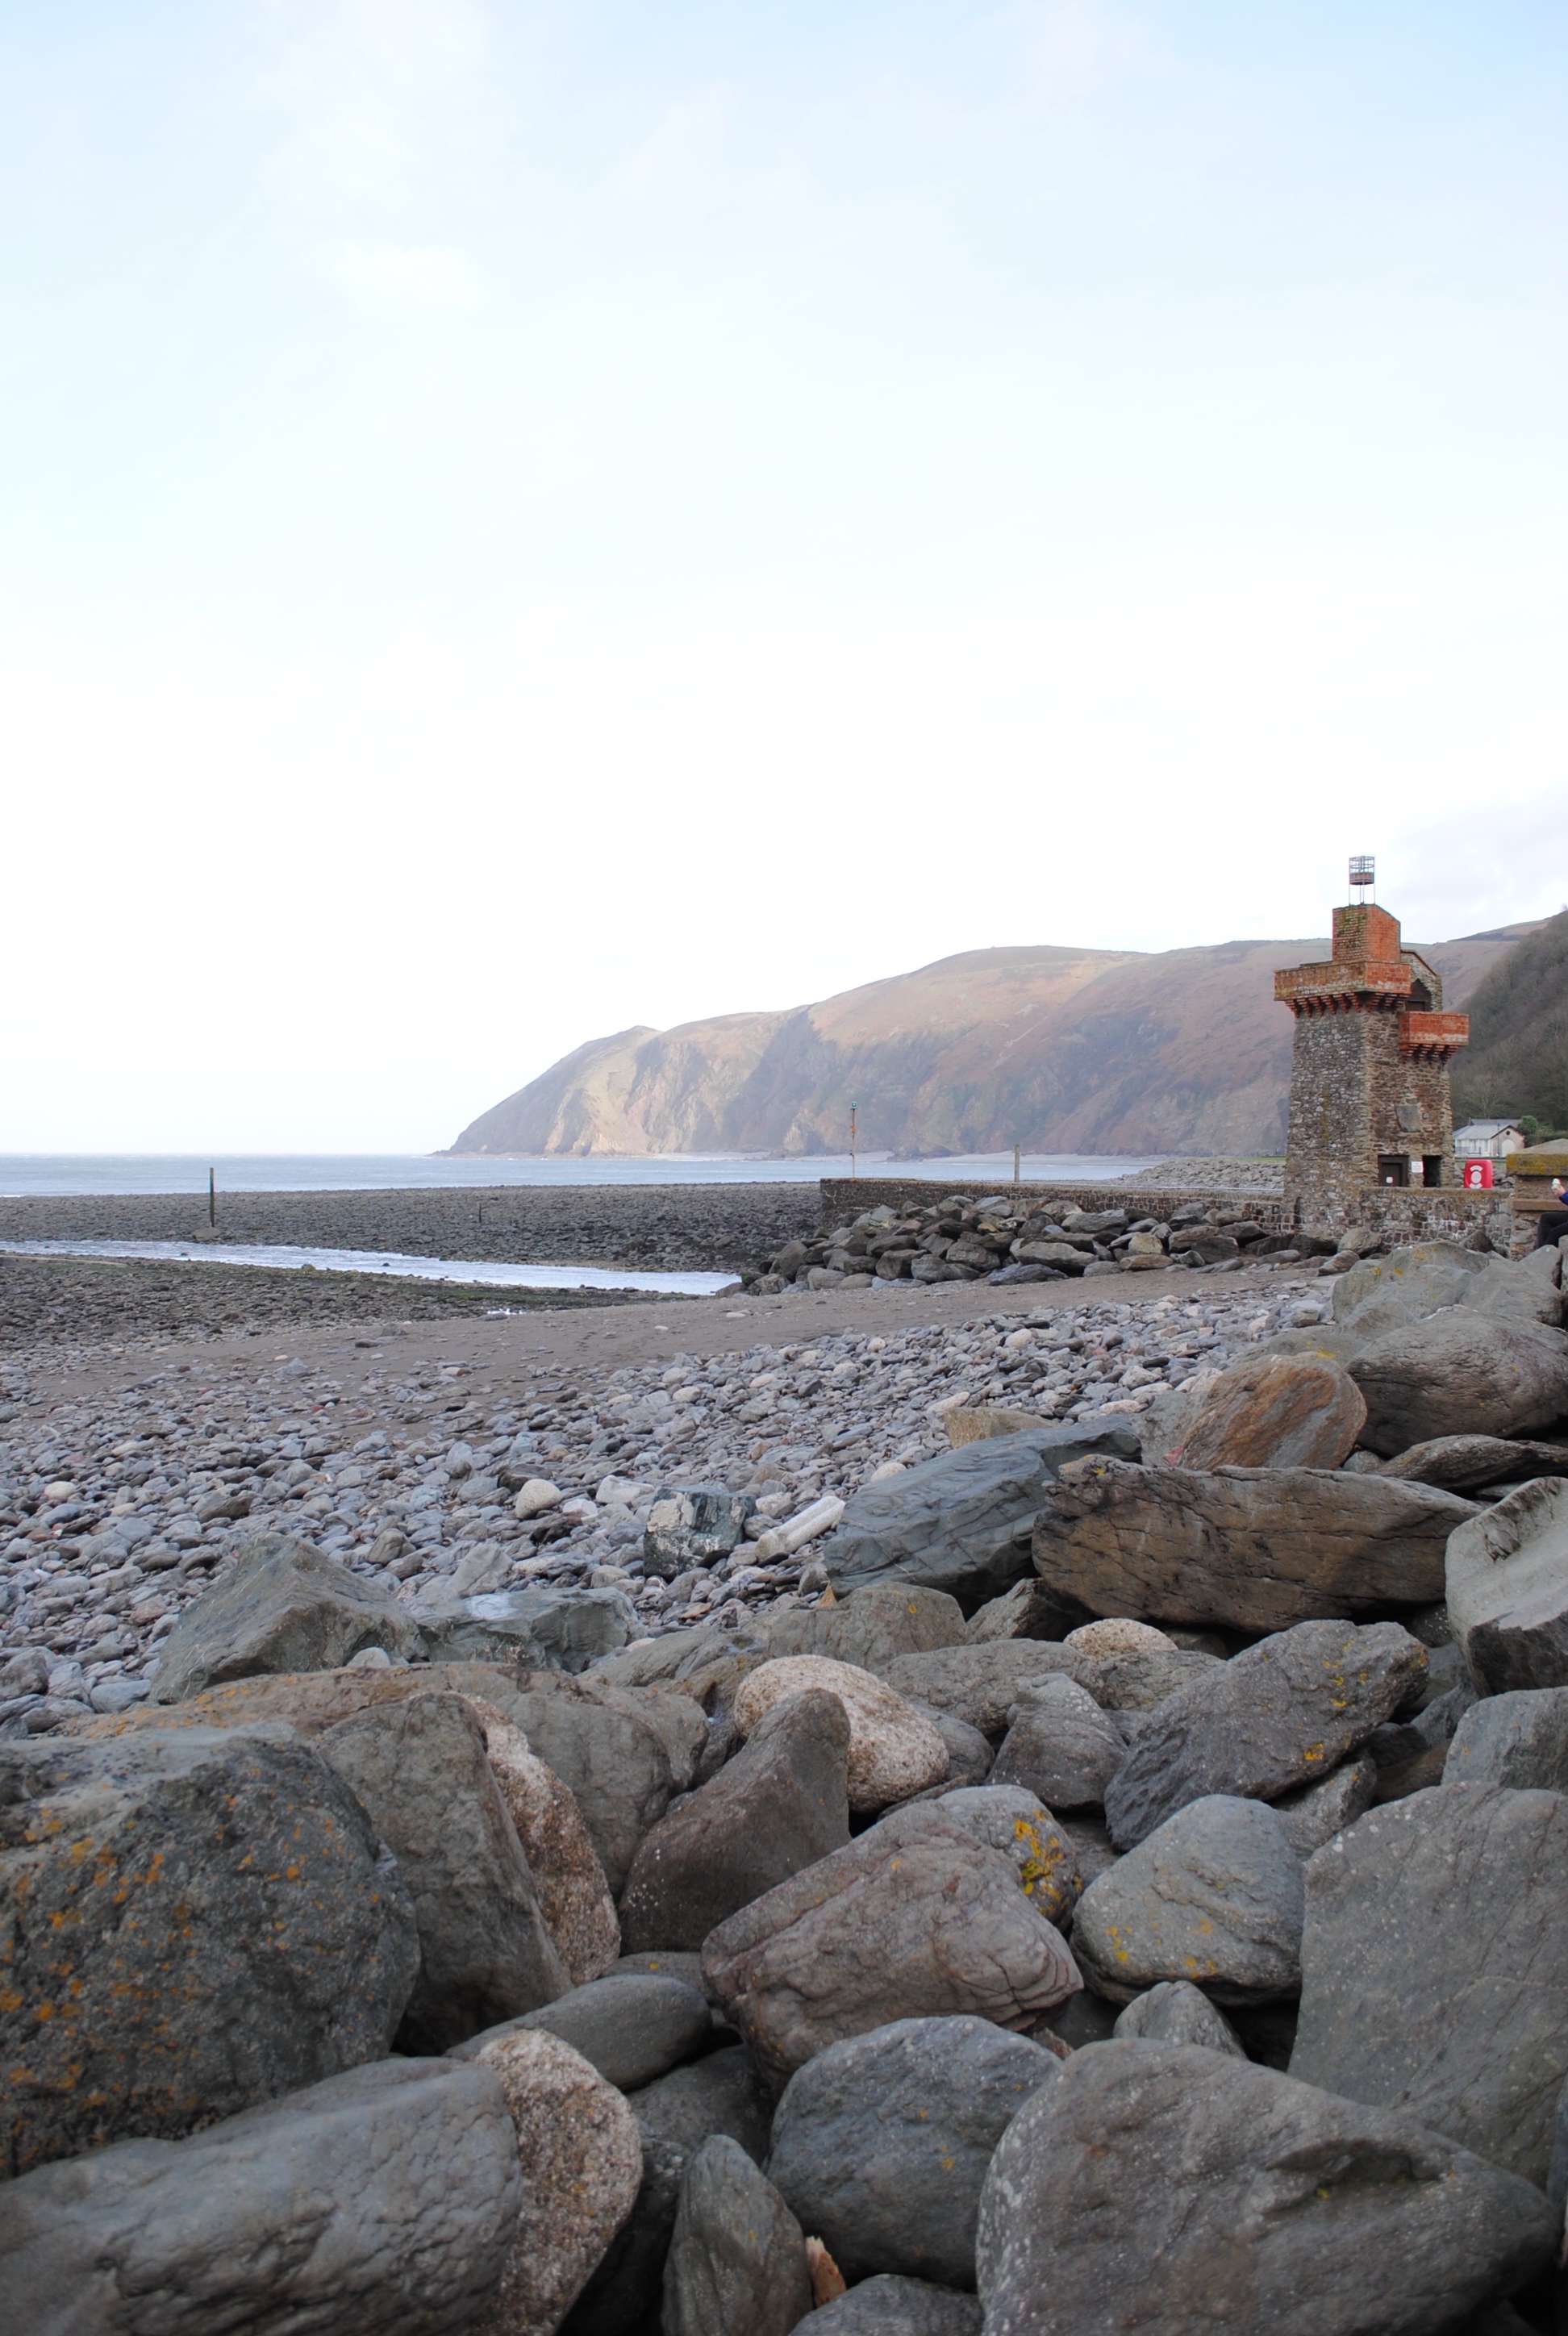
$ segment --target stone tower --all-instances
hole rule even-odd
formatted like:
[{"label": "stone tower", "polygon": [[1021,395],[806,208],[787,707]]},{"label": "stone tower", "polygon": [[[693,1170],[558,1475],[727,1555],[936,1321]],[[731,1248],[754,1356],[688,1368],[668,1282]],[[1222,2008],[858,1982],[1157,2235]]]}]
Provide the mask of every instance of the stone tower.
[{"label": "stone tower", "polygon": [[1302,1230],[1340,1230],[1356,1220],[1359,1197],[1372,1188],[1456,1183],[1448,1063],[1468,1037],[1467,1017],[1443,1011],[1440,977],[1417,952],[1402,947],[1399,921],[1375,905],[1362,903],[1334,910],[1332,961],[1283,968],[1275,975],[1275,995],[1296,1017],[1284,1193]]}]

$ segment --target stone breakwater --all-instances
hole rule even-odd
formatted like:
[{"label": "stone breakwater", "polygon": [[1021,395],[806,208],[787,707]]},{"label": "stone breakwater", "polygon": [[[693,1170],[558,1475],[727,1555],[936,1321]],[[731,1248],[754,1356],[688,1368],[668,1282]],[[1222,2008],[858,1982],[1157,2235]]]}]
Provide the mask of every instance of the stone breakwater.
[{"label": "stone breakwater", "polygon": [[[656,1270],[751,1270],[791,1238],[815,1231],[820,1213],[819,1188],[808,1183],[677,1186],[505,1186],[487,1189],[219,1193],[217,1231],[222,1241],[287,1244],[484,1260],[603,1265]],[[0,1239],[200,1240],[209,1231],[206,1193],[0,1197]]]},{"label": "stone breakwater", "polygon": [[757,1562],[746,1538],[721,1563],[682,1567],[668,1580],[646,1568],[640,1550],[656,1495],[667,1487],[716,1483],[755,1501],[755,1533],[948,1448],[947,1406],[1002,1405],[1053,1419],[1138,1416],[1163,1392],[1223,1368],[1275,1331],[1325,1310],[1302,1280],[1283,1277],[1263,1295],[1209,1279],[1191,1296],[1133,1301],[1119,1285],[1043,1319],[1004,1311],[960,1327],[859,1331],[651,1367],[544,1376],[505,1408],[481,1409],[463,1397],[461,1364],[372,1373],[348,1407],[329,1368],[270,1360],[154,1374],[114,1397],[68,1402],[34,1419],[26,1366],[0,1364],[0,1649],[37,1650],[47,1667],[47,1698],[22,1715],[34,1732],[66,1706],[110,1707],[146,1689],[162,1638],[254,1535],[279,1528],[301,1536],[411,1605],[538,1584],[618,1590],[649,1633],[706,1619],[735,1621],[794,1597],[813,1548]]}]

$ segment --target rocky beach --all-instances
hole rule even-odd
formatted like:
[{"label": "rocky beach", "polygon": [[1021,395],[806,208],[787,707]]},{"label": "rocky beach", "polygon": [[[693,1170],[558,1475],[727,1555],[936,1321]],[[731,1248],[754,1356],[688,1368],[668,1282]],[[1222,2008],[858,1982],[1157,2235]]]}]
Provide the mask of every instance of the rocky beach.
[{"label": "rocky beach", "polygon": [[1386,2336],[1553,2329],[1568,2049],[1559,1793],[1568,1774],[1568,1572],[1561,1507],[1568,1378],[1559,1257],[1265,1231],[1266,1191],[1208,1187],[1162,1219],[937,1189],[899,1209],[741,1218],[644,1231],[693,1268],[743,1244],[750,1286],[713,1299],[515,1294],[361,1277],[7,1257],[0,1413],[0,1895],[7,1910],[0,2012],[12,2081],[0,2206],[0,2307],[18,2328],[471,2330],[492,2336],[769,2336],[799,2324],[923,2336],[1213,2324]]}]

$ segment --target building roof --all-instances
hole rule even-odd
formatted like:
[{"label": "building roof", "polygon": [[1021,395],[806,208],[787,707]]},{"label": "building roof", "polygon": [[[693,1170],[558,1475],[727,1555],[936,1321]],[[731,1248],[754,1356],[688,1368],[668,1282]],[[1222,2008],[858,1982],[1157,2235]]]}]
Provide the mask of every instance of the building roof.
[{"label": "building roof", "polygon": [[1455,1141],[1464,1138],[1488,1139],[1508,1131],[1523,1133],[1518,1122],[1509,1119],[1476,1119],[1455,1130]]}]

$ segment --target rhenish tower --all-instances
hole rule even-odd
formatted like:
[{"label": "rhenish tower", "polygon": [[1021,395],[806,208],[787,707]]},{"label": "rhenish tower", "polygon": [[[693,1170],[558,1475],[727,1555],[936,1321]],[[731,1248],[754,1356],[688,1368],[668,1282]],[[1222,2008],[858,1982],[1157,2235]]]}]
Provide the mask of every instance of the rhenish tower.
[{"label": "rhenish tower", "polygon": [[[1381,1187],[1455,1183],[1449,1062],[1468,1038],[1468,1017],[1443,1011],[1440,977],[1417,951],[1402,947],[1399,922],[1363,896],[1354,904],[1333,911],[1332,961],[1283,968],[1275,975],[1275,995],[1295,1016],[1284,1197],[1303,1230],[1337,1230],[1356,1220],[1360,1195]],[[1374,880],[1371,859],[1351,861],[1351,885],[1364,888]]]}]

